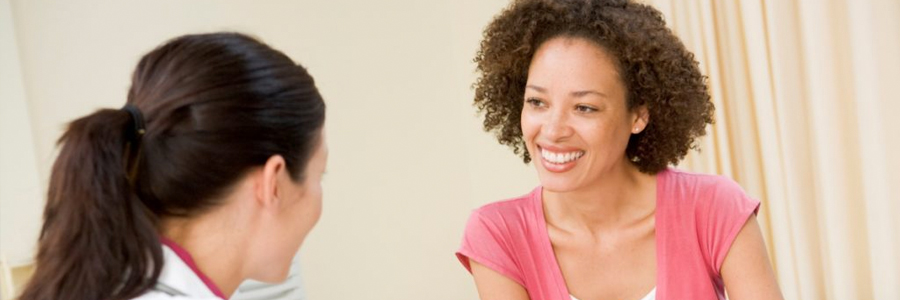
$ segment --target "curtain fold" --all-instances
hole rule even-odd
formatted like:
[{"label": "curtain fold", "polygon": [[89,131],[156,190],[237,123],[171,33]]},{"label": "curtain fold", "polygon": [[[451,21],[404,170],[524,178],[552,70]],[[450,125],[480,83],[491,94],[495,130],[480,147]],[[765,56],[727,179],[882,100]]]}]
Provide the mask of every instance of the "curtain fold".
[{"label": "curtain fold", "polygon": [[757,0],[735,1],[699,0],[646,0],[664,14],[669,25],[694,53],[709,81],[712,98],[716,106],[716,124],[709,127],[708,135],[697,142],[702,151],[690,153],[681,167],[695,171],[728,175],[738,181],[750,195],[763,201],[759,219],[778,278],[786,299],[900,299],[900,177],[896,173],[900,168],[900,117],[891,115],[900,111],[900,1],[886,0],[857,1],[845,0]]}]

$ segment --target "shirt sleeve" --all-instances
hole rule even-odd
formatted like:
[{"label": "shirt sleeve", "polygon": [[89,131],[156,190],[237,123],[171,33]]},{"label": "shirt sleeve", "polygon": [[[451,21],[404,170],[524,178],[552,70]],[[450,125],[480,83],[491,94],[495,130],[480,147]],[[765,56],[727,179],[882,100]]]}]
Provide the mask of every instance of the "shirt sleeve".
[{"label": "shirt sleeve", "polygon": [[708,194],[707,200],[698,202],[698,230],[701,235],[701,242],[709,264],[717,274],[720,270],[723,262],[732,244],[740,231],[747,222],[749,218],[758,212],[760,202],[749,197],[737,183],[730,179],[721,178]]},{"label": "shirt sleeve", "polygon": [[455,255],[466,269],[471,272],[470,260],[473,260],[524,286],[523,277],[517,266],[508,228],[504,223],[485,218],[477,209],[472,214],[468,220],[461,246]]}]

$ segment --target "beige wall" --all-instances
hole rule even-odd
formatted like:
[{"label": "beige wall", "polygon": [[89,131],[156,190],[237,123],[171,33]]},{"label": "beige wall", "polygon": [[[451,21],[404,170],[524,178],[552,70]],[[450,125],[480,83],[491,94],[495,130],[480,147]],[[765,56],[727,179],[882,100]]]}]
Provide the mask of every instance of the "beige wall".
[{"label": "beige wall", "polygon": [[1,0],[0,5],[0,265],[8,264],[14,266],[28,263],[32,255],[33,243],[36,239],[40,224],[43,189],[40,184],[35,154],[34,133],[29,111],[29,105],[25,94],[18,50],[16,44],[14,24],[8,0]]},{"label": "beige wall", "polygon": [[[474,66],[471,61],[485,25],[507,2],[503,0],[428,1],[411,0],[231,1],[92,1],[3,0],[2,24],[3,122],[0,128],[14,127],[16,135],[9,137],[5,128],[1,142],[4,160],[2,169],[3,251],[27,259],[40,223],[41,200],[55,152],[54,144],[66,122],[101,107],[119,107],[124,103],[131,71],[140,56],[168,38],[187,33],[232,30],[254,34],[309,68],[328,103],[327,132],[331,154],[325,182],[325,213],[301,251],[308,294],[311,299],[474,299],[476,295],[471,279],[453,256],[470,210],[487,202],[528,192],[537,182],[532,170],[484,132],[471,104]],[[19,186],[11,178],[39,187],[8,197],[8,185]],[[7,84],[22,91],[7,97]],[[20,218],[6,218],[20,211],[30,212]],[[21,63],[20,71],[6,66]],[[8,75],[21,82],[6,82]]]}]

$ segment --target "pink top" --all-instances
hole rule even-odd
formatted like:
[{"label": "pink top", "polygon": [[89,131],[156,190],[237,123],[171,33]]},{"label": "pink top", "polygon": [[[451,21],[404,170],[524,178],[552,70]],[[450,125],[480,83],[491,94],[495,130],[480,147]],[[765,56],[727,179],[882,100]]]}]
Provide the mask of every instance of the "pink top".
[{"label": "pink top", "polygon": [[[690,173],[668,168],[657,175],[656,232],[657,282],[656,299],[725,299],[724,288],[719,271],[732,242],[749,217],[758,211],[759,201],[749,198],[737,183],[725,177]],[[462,264],[470,271],[469,258],[523,285],[532,300],[569,300],[570,296],[555,257],[546,226],[542,202],[542,189],[538,186],[530,194],[514,199],[491,203],[474,211],[469,219],[461,246],[456,254]]]},{"label": "pink top", "polygon": [[228,299],[212,280],[201,271],[194,261],[191,255],[186,250],[170,239],[160,236],[160,240],[162,244],[169,247],[201,280],[213,294],[222,299]]}]

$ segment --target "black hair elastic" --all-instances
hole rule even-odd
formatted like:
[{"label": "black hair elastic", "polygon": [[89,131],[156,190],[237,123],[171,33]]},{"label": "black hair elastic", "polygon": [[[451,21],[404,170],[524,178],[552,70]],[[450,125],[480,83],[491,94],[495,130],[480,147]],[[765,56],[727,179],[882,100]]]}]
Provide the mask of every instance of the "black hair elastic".
[{"label": "black hair elastic", "polygon": [[133,124],[133,129],[134,129],[132,133],[134,138],[136,138],[135,142],[139,140],[143,135],[146,131],[145,125],[142,113],[140,111],[137,107],[131,104],[126,104],[122,109],[130,114],[132,118]]},{"label": "black hair elastic", "polygon": [[140,160],[141,148],[140,146],[142,138],[146,131],[143,115],[137,107],[131,104],[127,104],[120,109],[127,112],[130,114],[132,121],[132,129],[126,132],[127,140],[125,148],[126,170],[127,176],[130,184],[134,186]]}]

